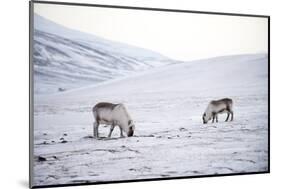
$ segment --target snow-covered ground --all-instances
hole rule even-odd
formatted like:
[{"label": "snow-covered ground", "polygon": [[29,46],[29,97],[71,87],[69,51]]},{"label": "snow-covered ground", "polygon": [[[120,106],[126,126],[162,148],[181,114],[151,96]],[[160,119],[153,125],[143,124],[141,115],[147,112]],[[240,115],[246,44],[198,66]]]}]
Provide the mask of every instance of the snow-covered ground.
[{"label": "snow-covered ground", "polygon": [[[237,173],[267,171],[268,167],[268,72],[267,55],[263,54],[228,56],[182,63],[167,64],[121,78],[112,79],[98,85],[86,86],[82,88],[54,94],[34,94],[34,185],[64,184],[119,180],[172,177],[217,174]],[[126,138],[119,138],[119,129],[115,128],[111,139],[103,138],[99,140],[91,138],[93,121],[91,109],[96,103],[102,101],[117,103],[124,103],[136,124],[135,137]],[[210,100],[223,98],[226,97],[232,98],[234,102],[234,122],[224,122],[226,115],[219,115],[219,122],[203,124],[201,116]],[[100,136],[106,136],[109,131],[109,127],[100,127]]]}]

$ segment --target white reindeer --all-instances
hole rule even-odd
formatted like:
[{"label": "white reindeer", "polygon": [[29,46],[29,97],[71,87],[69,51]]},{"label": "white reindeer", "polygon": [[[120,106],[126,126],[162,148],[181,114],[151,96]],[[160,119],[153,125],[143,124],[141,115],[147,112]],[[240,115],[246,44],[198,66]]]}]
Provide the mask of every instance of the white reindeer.
[{"label": "white reindeer", "polygon": [[100,124],[104,124],[111,125],[110,130],[108,137],[110,138],[114,128],[118,125],[120,129],[120,137],[123,137],[123,131],[125,131],[128,137],[129,137],[133,136],[135,128],[133,121],[127,111],[124,105],[122,104],[115,104],[104,102],[103,102],[96,104],[92,109],[95,121],[93,127],[93,134],[95,138],[99,138],[98,128]]},{"label": "white reindeer", "polygon": [[231,121],[233,121],[233,108],[232,110],[233,103],[232,99],[228,98],[223,98],[225,99],[215,100],[211,101],[208,105],[207,108],[204,113],[202,117],[203,121],[204,125],[205,124],[210,120],[212,119],[212,123],[214,123],[215,118],[216,120],[217,123],[218,121],[218,114],[223,113],[227,113],[227,117],[225,121],[228,121],[230,113],[231,115]]}]

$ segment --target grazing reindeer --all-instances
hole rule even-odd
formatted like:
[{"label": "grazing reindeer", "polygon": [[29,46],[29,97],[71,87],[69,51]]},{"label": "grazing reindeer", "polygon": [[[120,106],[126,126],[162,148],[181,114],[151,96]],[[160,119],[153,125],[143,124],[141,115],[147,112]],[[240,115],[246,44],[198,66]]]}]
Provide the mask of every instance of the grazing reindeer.
[{"label": "grazing reindeer", "polygon": [[203,123],[205,124],[210,120],[212,119],[212,123],[214,123],[215,118],[216,120],[217,123],[218,121],[218,114],[223,113],[227,113],[227,117],[225,121],[228,121],[230,113],[231,115],[231,121],[233,121],[233,111],[232,109],[233,103],[232,99],[228,98],[223,98],[225,99],[215,100],[211,101],[208,105],[207,108],[204,113],[202,119],[203,119]]},{"label": "grazing reindeer", "polygon": [[120,137],[123,137],[123,131],[125,131],[126,132],[128,137],[129,137],[133,136],[135,128],[135,126],[133,122],[124,105],[122,104],[115,104],[104,102],[103,102],[96,104],[92,109],[95,121],[93,127],[93,134],[95,138],[98,138],[99,136],[98,130],[99,124],[104,124],[111,125],[110,130],[108,137],[110,138],[114,128],[118,125],[120,129]]}]

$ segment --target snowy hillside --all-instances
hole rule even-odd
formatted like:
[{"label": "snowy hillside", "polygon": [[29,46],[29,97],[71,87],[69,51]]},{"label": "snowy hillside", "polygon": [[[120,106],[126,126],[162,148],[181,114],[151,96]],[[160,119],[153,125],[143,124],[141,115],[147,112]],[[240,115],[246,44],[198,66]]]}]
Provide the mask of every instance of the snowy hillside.
[{"label": "snowy hillside", "polygon": [[35,14],[34,19],[34,66],[34,76],[35,92],[43,94],[57,92],[59,88],[67,90],[83,86],[92,85],[115,78],[129,75],[136,72],[148,69],[153,67],[162,66],[173,62],[172,60],[157,53],[152,51],[116,42],[111,41],[95,36],[66,28]]},{"label": "snowy hillside", "polygon": [[[246,55],[228,56],[156,67],[146,71],[119,79],[112,80],[98,85],[50,95],[35,96],[34,140],[34,185],[82,183],[104,181],[187,176],[255,172],[263,172],[268,170],[268,99],[267,80],[268,76],[267,55],[263,54]],[[97,140],[92,138],[93,116],[91,110],[95,103],[105,101],[116,103],[124,103],[136,124],[135,136],[128,138],[119,138],[119,129],[115,128],[112,139],[103,139]],[[226,97],[232,98],[234,102],[234,122],[224,122],[226,115],[219,115],[219,122],[203,125],[201,116],[210,100],[223,98]],[[100,136],[106,136],[109,131],[109,127],[100,127]]]}]

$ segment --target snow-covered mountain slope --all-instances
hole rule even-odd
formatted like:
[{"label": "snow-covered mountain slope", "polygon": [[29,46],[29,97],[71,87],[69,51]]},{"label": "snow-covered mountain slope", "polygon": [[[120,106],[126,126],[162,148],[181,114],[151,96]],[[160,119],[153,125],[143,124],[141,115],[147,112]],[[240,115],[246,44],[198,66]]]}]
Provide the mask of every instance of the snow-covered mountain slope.
[{"label": "snow-covered mountain slope", "polygon": [[35,93],[52,93],[57,92],[59,88],[62,90],[67,89],[71,89],[88,85],[92,85],[115,78],[126,76],[132,73],[163,65],[170,63],[176,62],[158,53],[148,50],[120,43],[111,41],[92,35],[70,29],[55,23],[35,14],[34,19],[34,54],[33,58],[34,66],[34,77]]},{"label": "snow-covered mountain slope", "polygon": [[[130,77],[106,82],[97,86],[83,88],[51,95],[37,96],[35,100],[34,136],[34,185],[82,183],[104,181],[189,176],[257,172],[263,172],[268,171],[268,72],[267,55],[258,54],[256,55],[242,55],[221,57],[158,67]],[[112,139],[104,139],[98,140],[91,138],[93,131],[93,116],[91,110],[96,102],[107,101],[115,103],[124,103],[135,122],[136,127],[135,136],[128,138],[119,138],[119,129],[115,128]],[[224,122],[226,115],[219,115],[219,122],[203,125],[201,116],[210,100],[223,98],[226,97],[232,98],[234,102],[234,122]],[[106,136],[109,131],[109,127],[100,127],[100,136]],[[46,161],[40,161],[38,156],[46,158]]]},{"label": "snow-covered mountain slope", "polygon": [[[240,94],[241,93],[252,92],[249,87],[261,87],[260,93],[267,92],[264,87],[267,86],[267,76],[268,72],[267,65],[267,54],[251,54],[249,55],[238,55],[213,58],[163,66],[140,73],[130,77],[112,80],[111,80],[100,85],[87,87],[67,92],[52,97],[52,98],[60,100],[60,96],[71,99],[76,97],[76,95],[81,95],[86,98],[97,94],[106,95],[107,93],[116,94],[131,94],[156,92],[167,92],[171,91],[180,92],[187,92],[191,95],[224,96],[231,96],[236,93]],[[249,89],[245,91],[244,86]]]}]

